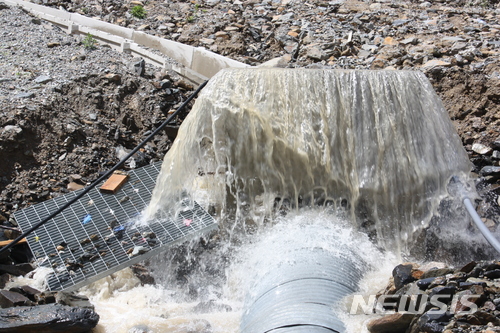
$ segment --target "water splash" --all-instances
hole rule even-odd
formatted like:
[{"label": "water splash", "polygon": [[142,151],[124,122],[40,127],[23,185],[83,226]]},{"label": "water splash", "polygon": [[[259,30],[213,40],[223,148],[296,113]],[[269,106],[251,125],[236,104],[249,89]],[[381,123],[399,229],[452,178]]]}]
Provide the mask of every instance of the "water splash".
[{"label": "water splash", "polygon": [[236,229],[254,230],[271,217],[276,207],[296,207],[312,205],[345,206],[352,225],[369,233],[385,248],[397,248],[404,251],[415,238],[415,232],[427,226],[440,201],[447,196],[446,185],[452,176],[466,177],[470,169],[468,158],[439,99],[422,73],[405,71],[345,71],[298,69],[232,69],[222,71],[213,78],[202,92],[179,132],[178,138],[165,158],[148,212],[151,217],[163,209],[175,210],[173,203],[186,196],[195,197],[201,191],[210,194],[208,204],[214,205],[222,217],[224,231],[234,233]]},{"label": "water splash", "polygon": [[[260,279],[267,275],[277,263],[291,262],[297,259],[294,254],[298,248],[316,250],[335,255],[345,253],[344,248],[351,248],[355,243],[356,251],[354,265],[363,271],[372,272],[381,266],[388,267],[394,263],[394,256],[380,251],[376,248],[366,235],[358,232],[332,210],[314,209],[291,213],[287,216],[277,218],[274,225],[266,225],[253,234],[241,237],[241,243],[237,245],[226,244],[204,251],[200,258],[196,243],[189,245],[182,258],[175,258],[179,250],[169,251],[155,258],[150,267],[158,283],[154,286],[141,286],[139,282],[128,269],[118,272],[81,290],[89,296],[101,318],[100,323],[95,331],[99,333],[131,333],[135,327],[147,328],[146,332],[169,332],[182,333],[196,331],[218,333],[233,333],[239,331],[240,321],[245,304],[253,294],[249,293]],[[177,261],[189,262],[195,257],[204,266],[181,275],[175,274],[179,269],[176,265]],[[211,271],[215,265],[222,270],[223,280]],[[350,323],[346,332],[355,333],[357,327]],[[371,293],[379,291],[372,284],[366,283]],[[367,319],[361,316],[358,318],[350,318],[351,323]],[[382,274],[380,280],[387,281],[388,275]],[[190,286],[197,287],[195,296]]]}]

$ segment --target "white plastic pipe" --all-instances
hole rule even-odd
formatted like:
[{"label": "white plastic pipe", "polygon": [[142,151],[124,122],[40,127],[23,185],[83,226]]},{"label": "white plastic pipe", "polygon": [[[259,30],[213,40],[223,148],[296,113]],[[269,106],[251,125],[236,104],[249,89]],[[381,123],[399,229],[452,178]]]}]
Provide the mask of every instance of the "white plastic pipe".
[{"label": "white plastic pipe", "polygon": [[496,249],[496,251],[500,253],[500,243],[493,235],[483,222],[473,206],[471,200],[468,198],[464,198],[463,202],[469,214],[478,228],[489,243],[492,246]]}]

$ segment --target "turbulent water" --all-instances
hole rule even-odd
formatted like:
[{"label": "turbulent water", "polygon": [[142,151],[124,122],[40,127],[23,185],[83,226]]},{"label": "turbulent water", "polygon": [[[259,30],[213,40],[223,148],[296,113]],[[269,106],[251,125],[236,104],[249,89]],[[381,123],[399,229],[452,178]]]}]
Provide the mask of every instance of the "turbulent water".
[{"label": "turbulent water", "polygon": [[[441,103],[424,75],[418,72],[374,71],[342,71],[299,69],[248,69],[244,70],[225,70],[216,75],[203,90],[179,131],[178,137],[166,157],[148,211],[149,218],[161,218],[162,211],[176,211],[180,199],[193,198],[215,215],[219,222],[219,233],[177,248],[156,257],[148,263],[157,282],[157,286],[143,286],[126,270],[95,283],[86,289],[101,316],[98,332],[237,332],[265,278],[284,267],[292,267],[297,254],[318,253],[327,260],[352,253],[350,271],[339,272],[339,280],[361,271],[365,275],[359,284],[360,294],[373,294],[384,288],[392,269],[416,242],[445,258],[458,246],[458,232],[449,232],[449,223],[464,236],[468,224],[453,192],[461,192],[459,183],[450,182],[453,176],[465,185],[470,166],[465,152]],[[366,332],[363,323],[371,318],[367,314],[348,316],[338,305],[331,315],[343,320],[347,332]],[[475,233],[465,235],[469,244],[477,241]],[[457,257],[466,258],[461,251]]]},{"label": "turbulent water", "polygon": [[[164,333],[211,332],[231,333],[238,332],[242,315],[251,290],[255,285],[276,263],[295,260],[294,252],[297,248],[306,249],[319,249],[334,256],[342,252],[344,247],[350,247],[355,244],[360,267],[370,274],[360,283],[361,292],[368,294],[384,288],[391,270],[397,262],[395,255],[379,252],[366,235],[354,230],[347,221],[343,221],[332,211],[319,210],[315,209],[291,213],[287,216],[278,218],[273,225],[267,225],[255,233],[241,238],[241,243],[236,246],[222,246],[200,259],[204,265],[223,265],[223,281],[208,272],[206,266],[185,275],[186,283],[173,282],[171,275],[178,270],[176,261],[172,252],[156,257],[151,265],[158,284],[154,286],[141,286],[137,278],[127,269],[93,284],[82,291],[90,296],[101,318],[95,333],[137,333],[141,332]],[[341,315],[341,319],[346,319],[347,332],[354,333],[367,332],[362,323],[373,317],[364,315],[353,316]],[[191,258],[187,255],[183,259],[189,262]]]},{"label": "turbulent water", "polygon": [[468,158],[442,104],[425,76],[421,72],[399,71],[345,71],[302,69],[232,69],[219,72],[203,90],[179,132],[178,138],[165,158],[149,209],[150,217],[163,209],[175,209],[172,204],[185,195],[192,196],[204,189],[224,221],[226,231],[235,228],[254,228],[263,224],[276,208],[293,208],[316,205],[332,205],[346,208],[352,225],[369,233],[385,248],[406,250],[407,244],[414,240],[414,232],[427,225],[441,200],[447,195],[446,185],[453,175],[465,178],[470,169]]}]

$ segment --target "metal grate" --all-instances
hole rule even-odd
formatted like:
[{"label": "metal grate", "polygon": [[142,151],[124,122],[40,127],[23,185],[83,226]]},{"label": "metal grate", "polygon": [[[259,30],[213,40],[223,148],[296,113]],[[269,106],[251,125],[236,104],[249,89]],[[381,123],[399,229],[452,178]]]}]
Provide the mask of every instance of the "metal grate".
[{"label": "metal grate", "polygon": [[[217,227],[216,221],[195,202],[193,207],[188,207],[176,217],[170,215],[161,222],[150,223],[146,225],[139,223],[141,211],[148,205],[162,162],[157,163],[141,168],[129,172],[130,178],[116,194],[103,194],[98,190],[98,186],[29,236],[28,243],[35,257],[41,266],[52,267],[55,272],[48,277],[48,289],[53,290],[74,290],[150,257],[169,246],[185,241]],[[26,230],[79,194],[80,190],[35,205],[15,213],[14,217],[22,230]]]}]

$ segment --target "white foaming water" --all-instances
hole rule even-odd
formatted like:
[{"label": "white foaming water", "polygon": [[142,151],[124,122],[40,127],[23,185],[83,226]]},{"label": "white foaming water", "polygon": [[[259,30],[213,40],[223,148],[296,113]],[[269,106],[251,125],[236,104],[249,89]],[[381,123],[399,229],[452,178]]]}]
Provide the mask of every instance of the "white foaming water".
[{"label": "white foaming water", "polygon": [[[194,284],[212,292],[208,294],[201,294],[193,299],[189,294],[189,289],[186,285],[166,284],[151,286],[141,286],[137,278],[128,269],[101,280],[80,291],[89,296],[101,318],[95,333],[120,333],[135,332],[133,328],[140,328],[147,332],[238,332],[244,303],[253,285],[277,262],[285,260],[293,260],[293,250],[297,248],[320,249],[334,255],[339,252],[339,247],[351,247],[355,244],[358,263],[366,273],[366,277],[360,284],[361,293],[373,294],[384,288],[396,261],[396,255],[378,250],[365,234],[355,231],[349,223],[334,213],[320,209],[302,211],[278,218],[275,225],[267,225],[253,234],[242,237],[238,246],[220,246],[203,259],[213,261],[220,265],[220,258],[227,258],[224,270],[224,283],[220,284],[216,277],[193,271],[185,277]],[[345,317],[347,332],[358,333],[369,316],[363,315]],[[159,262],[173,255],[170,251],[151,260]],[[199,303],[219,305],[199,311]]]},{"label": "white foaming water", "polygon": [[[383,253],[373,245],[365,234],[357,232],[344,220],[333,213],[320,209],[292,213],[285,217],[278,218],[275,225],[267,225],[254,234],[243,236],[238,246],[221,246],[204,258],[219,264],[221,256],[227,258],[223,284],[217,284],[218,280],[208,274],[198,274],[194,272],[187,276],[194,284],[211,290],[210,294],[193,299],[188,295],[189,290],[173,283],[141,286],[140,282],[130,269],[125,269],[83,288],[79,292],[88,296],[100,317],[99,325],[94,329],[93,333],[131,333],[140,332],[163,333],[211,332],[230,333],[238,332],[244,303],[253,284],[277,262],[281,261],[296,248],[318,248],[333,254],[338,253],[339,246],[351,246],[355,243],[360,265],[365,266],[366,274],[360,285],[360,293],[373,294],[384,288],[397,261],[395,255],[387,252]],[[345,319],[347,333],[357,333],[362,332],[364,322],[371,317],[366,315],[346,316],[340,319]],[[43,289],[44,276],[49,270],[40,269],[32,279],[21,278],[7,287],[12,287],[27,284]],[[167,252],[151,259],[153,267],[159,269],[167,256],[171,257],[173,252]],[[196,310],[200,303],[209,301],[226,307],[202,311]]]},{"label": "white foaming water", "polygon": [[47,289],[46,281],[47,277],[51,274],[53,274],[53,270],[49,268],[45,267],[38,267],[37,269],[23,277],[23,276],[16,278],[6,284],[5,289],[9,289],[13,287],[17,287],[25,285],[28,285],[32,287],[41,291]]},{"label": "white foaming water", "polygon": [[202,314],[194,313],[193,309],[198,302],[180,302],[175,291],[169,290],[167,286],[141,286],[138,280],[128,268],[114,275],[101,280],[80,291],[89,296],[101,318],[94,332],[99,333],[156,332],[173,332],[177,333],[188,332],[205,332],[209,327],[211,332],[230,332],[232,327],[238,326],[239,314],[235,312],[222,314],[214,313]]}]

